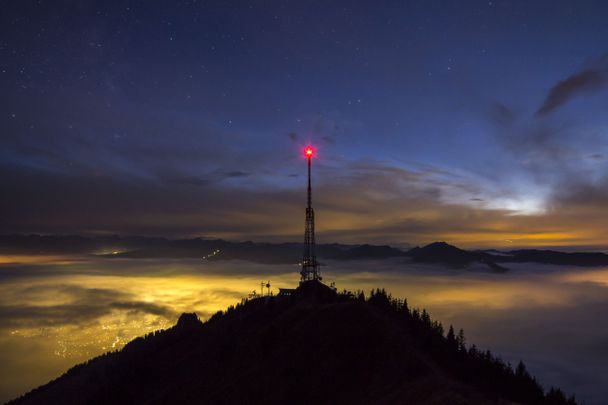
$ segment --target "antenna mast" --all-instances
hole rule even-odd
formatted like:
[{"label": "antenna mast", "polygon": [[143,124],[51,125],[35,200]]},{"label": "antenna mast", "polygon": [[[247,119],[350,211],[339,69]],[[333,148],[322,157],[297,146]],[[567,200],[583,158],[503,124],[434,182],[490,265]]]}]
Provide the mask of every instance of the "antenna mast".
[{"label": "antenna mast", "polygon": [[316,259],[314,225],[314,211],[312,207],[311,174],[311,162],[314,153],[312,147],[307,147],[305,150],[305,155],[307,159],[308,169],[307,205],[306,212],[305,234],[304,243],[304,250],[301,273],[301,283],[315,280],[320,281],[321,279],[319,265]]}]

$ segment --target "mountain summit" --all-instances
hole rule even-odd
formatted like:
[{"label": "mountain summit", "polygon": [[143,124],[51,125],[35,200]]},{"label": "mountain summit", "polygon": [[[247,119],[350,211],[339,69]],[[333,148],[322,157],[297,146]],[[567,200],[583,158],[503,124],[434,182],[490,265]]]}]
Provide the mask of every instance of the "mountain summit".
[{"label": "mountain summit", "polygon": [[435,242],[423,247],[416,247],[408,251],[407,255],[417,262],[428,263],[437,263],[446,265],[455,268],[461,268],[473,263],[481,263],[486,265],[494,271],[501,272],[509,270],[495,263],[497,257],[483,252],[469,251],[458,248],[445,242]]},{"label": "mountain summit", "polygon": [[73,368],[59,378],[15,400],[12,404],[251,404],[395,403],[414,404],[575,404],[574,399],[566,400],[560,390],[552,389],[547,395],[521,364],[515,370],[488,352],[480,352],[473,346],[466,348],[463,332],[455,334],[452,328],[446,333],[440,323],[431,320],[427,312],[408,308],[406,301],[394,299],[382,290],[376,290],[366,299],[363,293],[338,293],[317,281],[310,281],[285,295],[248,300],[215,315],[202,323],[195,314],[182,314],[174,327],[135,339],[119,351],[105,354]]}]

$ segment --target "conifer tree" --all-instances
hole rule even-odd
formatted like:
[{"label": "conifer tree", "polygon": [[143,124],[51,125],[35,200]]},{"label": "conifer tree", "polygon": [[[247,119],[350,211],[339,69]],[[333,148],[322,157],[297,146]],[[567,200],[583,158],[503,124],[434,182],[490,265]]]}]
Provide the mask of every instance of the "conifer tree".
[{"label": "conifer tree", "polygon": [[466,349],[466,345],[465,347],[466,341],[462,327],[459,331],[457,339],[457,342],[458,350],[463,351],[467,350]]},{"label": "conifer tree", "polygon": [[455,346],[456,342],[455,334],[454,329],[452,325],[450,325],[446,338],[447,341],[450,346]]}]

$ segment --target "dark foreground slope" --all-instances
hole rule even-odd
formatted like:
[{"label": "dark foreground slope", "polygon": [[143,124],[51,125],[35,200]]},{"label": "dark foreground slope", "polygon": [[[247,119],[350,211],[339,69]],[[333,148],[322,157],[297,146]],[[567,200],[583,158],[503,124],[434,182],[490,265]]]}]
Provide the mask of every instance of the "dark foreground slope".
[{"label": "dark foreground slope", "polygon": [[202,323],[194,314],[183,314],[173,328],[136,339],[119,352],[109,353],[75,367],[59,378],[14,401],[15,404],[110,404],[267,403],[274,404],[297,403],[344,403],[471,404],[509,403],[552,404],[568,403],[560,392],[554,390],[547,397],[521,365],[516,372],[488,353],[482,353],[473,348],[466,349],[463,341],[450,332],[445,338],[441,325],[431,321],[427,313],[408,309],[404,302],[393,300],[383,292],[377,291],[366,301],[362,295],[337,294],[325,286],[314,283],[298,289],[293,296],[260,298],[243,303]]}]

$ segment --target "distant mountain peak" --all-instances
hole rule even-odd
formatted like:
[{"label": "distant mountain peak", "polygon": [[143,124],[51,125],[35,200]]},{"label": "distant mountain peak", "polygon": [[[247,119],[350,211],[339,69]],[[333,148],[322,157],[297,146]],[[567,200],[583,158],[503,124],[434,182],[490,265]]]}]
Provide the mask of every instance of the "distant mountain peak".
[{"label": "distant mountain peak", "polygon": [[506,271],[507,269],[497,263],[538,263],[556,265],[587,266],[608,266],[608,255],[601,252],[563,252],[551,250],[527,249],[512,250],[507,252],[503,252],[495,250],[475,251],[464,250],[445,242],[441,241],[431,243],[423,247],[416,247],[405,253],[416,262],[429,263],[438,263],[460,268],[476,262],[485,264],[495,271]]},{"label": "distant mountain peak", "polygon": [[494,271],[502,272],[507,271],[507,269],[495,263],[491,255],[478,252],[467,251],[442,241],[438,241],[429,244],[423,247],[415,247],[406,253],[416,262],[429,263],[438,263],[447,265],[451,267],[461,268],[473,263],[481,263],[486,265]]},{"label": "distant mountain peak", "polygon": [[452,250],[461,251],[465,251],[461,249],[444,241],[437,241],[429,244],[421,248],[422,249],[429,249],[427,250],[433,249]]}]

